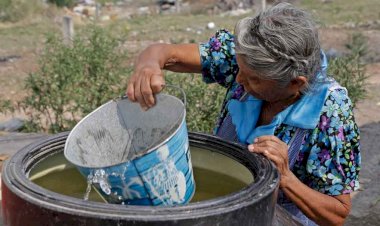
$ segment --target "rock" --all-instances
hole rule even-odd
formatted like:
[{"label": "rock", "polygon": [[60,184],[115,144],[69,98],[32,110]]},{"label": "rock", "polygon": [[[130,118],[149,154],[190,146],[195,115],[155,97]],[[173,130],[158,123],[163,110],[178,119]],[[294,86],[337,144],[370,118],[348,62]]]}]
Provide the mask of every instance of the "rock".
[{"label": "rock", "polygon": [[250,13],[251,12],[253,11],[250,9],[235,9],[237,10],[232,10],[222,13],[221,16],[238,16]]},{"label": "rock", "polygon": [[207,25],[207,29],[214,29],[215,27],[215,23],[213,22],[209,22]]},{"label": "rock", "polygon": [[149,7],[146,6],[138,8],[138,15],[149,15],[151,13]]},{"label": "rock", "polygon": [[9,55],[11,56],[7,56],[1,57],[0,55],[0,62],[14,62],[16,60],[21,58],[21,56],[15,55]]},{"label": "rock", "polygon": [[2,123],[0,123],[0,131],[14,132],[18,131],[24,127],[24,121],[22,119],[16,118],[14,118],[10,120]]},{"label": "rock", "polygon": [[357,25],[353,22],[346,22],[344,25],[345,28],[350,28],[348,29],[356,28]]},{"label": "rock", "polygon": [[95,16],[96,12],[96,6],[83,5],[79,5],[75,7],[74,6],[73,10],[77,15],[82,16],[90,17],[91,16]]},{"label": "rock", "polygon": [[101,17],[100,20],[103,21],[108,21],[112,18],[108,15],[105,15]]}]

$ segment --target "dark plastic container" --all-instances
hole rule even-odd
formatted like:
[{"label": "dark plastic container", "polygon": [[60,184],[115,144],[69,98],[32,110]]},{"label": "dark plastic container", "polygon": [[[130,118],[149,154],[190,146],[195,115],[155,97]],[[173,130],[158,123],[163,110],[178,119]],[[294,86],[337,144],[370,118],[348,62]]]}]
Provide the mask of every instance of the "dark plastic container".
[{"label": "dark plastic container", "polygon": [[221,197],[174,207],[128,206],[87,201],[56,193],[43,188],[29,180],[29,173],[39,162],[58,152],[62,152],[68,133],[61,133],[30,145],[21,150],[5,163],[2,174],[2,200],[4,225],[23,226],[65,225],[69,226],[86,225],[90,226],[139,225],[233,225],[272,225],[276,203],[279,184],[279,175],[273,164],[262,156],[250,153],[242,146],[224,141],[216,137],[203,134],[189,133],[190,146],[197,147],[210,151],[222,154],[244,165],[253,174],[254,182],[241,190]]}]

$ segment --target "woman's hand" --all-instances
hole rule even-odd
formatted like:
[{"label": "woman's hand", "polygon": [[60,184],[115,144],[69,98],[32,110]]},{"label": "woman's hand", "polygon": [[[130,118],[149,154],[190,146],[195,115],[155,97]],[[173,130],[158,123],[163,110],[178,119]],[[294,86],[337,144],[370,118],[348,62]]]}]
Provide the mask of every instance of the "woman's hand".
[{"label": "woman's hand", "polygon": [[201,65],[198,44],[153,44],[147,48],[136,58],[133,75],[130,77],[126,94],[130,99],[132,101],[138,101],[143,109],[147,110],[155,104],[155,100],[154,95],[160,92],[165,85],[165,82],[163,73],[163,69],[183,73],[201,73]]},{"label": "woman's hand", "polygon": [[346,194],[335,196],[329,196],[312,189],[304,184],[289,170],[288,155],[288,148],[287,144],[283,142],[275,136],[262,136],[255,139],[254,143],[248,146],[249,151],[262,154],[272,161],[277,167],[281,175],[280,186],[287,197],[307,216],[318,224],[321,225],[343,225],[345,219],[350,212],[351,204],[350,194]]},{"label": "woman's hand", "polygon": [[130,100],[134,102],[136,101],[140,103],[141,107],[145,110],[151,107],[155,104],[155,100],[154,95],[161,91],[165,84],[163,73],[162,69],[160,65],[160,59],[154,57],[154,48],[147,48],[138,56],[135,62],[134,72],[129,80],[126,94]]},{"label": "woman's hand", "polygon": [[248,146],[248,151],[262,154],[274,163],[279,171],[281,175],[280,187],[286,187],[286,182],[288,178],[293,176],[293,173],[289,170],[288,151],[288,147],[286,143],[285,143],[275,136],[271,135],[266,136],[262,136],[255,139],[253,143]]}]

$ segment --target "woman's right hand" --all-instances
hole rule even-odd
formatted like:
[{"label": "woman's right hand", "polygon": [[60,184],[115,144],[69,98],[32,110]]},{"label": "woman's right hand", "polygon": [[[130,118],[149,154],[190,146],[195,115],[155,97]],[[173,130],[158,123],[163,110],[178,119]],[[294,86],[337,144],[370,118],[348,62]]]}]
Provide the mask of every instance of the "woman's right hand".
[{"label": "woman's right hand", "polygon": [[155,59],[154,54],[149,53],[154,50],[148,47],[138,56],[135,62],[134,72],[133,73],[129,80],[126,94],[131,101],[135,102],[139,102],[142,108],[146,110],[154,106],[155,102],[154,96],[162,90],[165,85],[164,75],[159,63],[159,59]]},{"label": "woman's right hand", "polygon": [[201,73],[201,65],[198,44],[191,44],[154,44],[145,49],[136,59],[133,73],[128,83],[127,91],[126,93],[129,99],[134,102],[139,102],[142,108],[146,110],[155,105],[155,100],[154,96],[162,90],[165,85],[165,82],[163,73],[163,69],[181,73]]}]

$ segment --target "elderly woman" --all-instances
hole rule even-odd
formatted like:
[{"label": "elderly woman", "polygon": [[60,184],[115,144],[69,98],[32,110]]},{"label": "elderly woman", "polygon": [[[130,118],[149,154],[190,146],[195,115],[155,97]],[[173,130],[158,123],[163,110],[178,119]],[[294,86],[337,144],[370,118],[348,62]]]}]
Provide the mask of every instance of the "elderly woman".
[{"label": "elderly woman", "polygon": [[342,225],[350,211],[351,203],[350,193],[358,189],[358,174],[360,167],[359,131],[354,119],[351,102],[345,89],[332,79],[326,76],[327,63],[319,43],[317,29],[309,14],[288,4],[281,3],[251,18],[245,18],[237,23],[234,35],[225,30],[220,30],[208,42],[199,45],[193,44],[154,44],[143,51],[136,60],[134,73],[128,85],[127,94],[132,101],[138,101],[145,110],[154,105],[154,94],[160,92],[165,83],[163,73],[164,69],[179,72],[202,73],[204,81],[208,83],[216,82],[228,90],[214,134],[225,139],[248,145],[248,151],[262,154],[276,165],[281,175],[279,203],[297,218],[305,225]]}]

